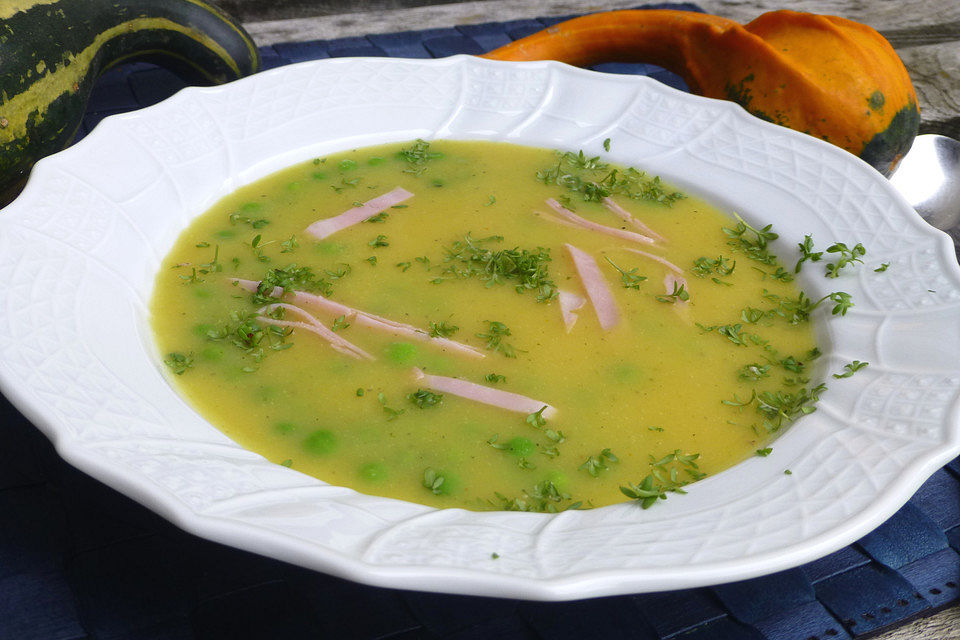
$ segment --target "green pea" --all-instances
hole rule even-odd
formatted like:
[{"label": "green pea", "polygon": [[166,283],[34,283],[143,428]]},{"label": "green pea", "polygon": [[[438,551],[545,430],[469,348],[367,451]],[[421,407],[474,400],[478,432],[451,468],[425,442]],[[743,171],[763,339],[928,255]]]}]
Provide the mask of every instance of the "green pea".
[{"label": "green pea", "polygon": [[345,244],[333,241],[322,241],[315,243],[314,247],[317,252],[323,255],[337,255],[343,253],[346,248]]},{"label": "green pea", "polygon": [[203,359],[214,362],[222,359],[224,355],[224,350],[218,346],[210,345],[201,350],[200,354]]},{"label": "green pea", "polygon": [[416,357],[419,349],[413,344],[405,342],[396,342],[388,344],[385,350],[385,355],[392,361],[399,364],[411,364]]},{"label": "green pea", "polygon": [[547,480],[553,484],[559,491],[565,491],[569,484],[569,480],[565,474],[558,470],[551,470],[547,475]]},{"label": "green pea", "polygon": [[274,425],[274,431],[281,435],[287,435],[297,430],[296,425],[290,422],[279,422]]},{"label": "green pea", "polygon": [[519,436],[510,440],[508,444],[508,450],[512,455],[523,458],[532,456],[536,451],[536,446],[531,440],[525,437]]},{"label": "green pea", "polygon": [[449,472],[444,472],[444,483],[439,492],[444,495],[450,495],[459,492],[461,483],[458,477]]},{"label": "green pea", "polygon": [[193,326],[192,329],[193,334],[199,337],[207,337],[208,332],[214,327],[211,324],[200,323]]},{"label": "green pea", "polygon": [[336,436],[328,430],[321,429],[315,431],[305,438],[303,442],[303,448],[308,452],[317,455],[323,455],[332,453],[337,449],[338,445]]},{"label": "green pea", "polygon": [[380,482],[386,480],[388,476],[388,472],[386,467],[384,464],[377,462],[368,462],[360,466],[359,473],[362,479],[373,482]]},{"label": "green pea", "polygon": [[258,388],[257,394],[260,400],[264,402],[268,402],[273,400],[277,398],[279,391],[277,387],[273,386],[262,386]]},{"label": "green pea", "polygon": [[638,367],[629,363],[618,363],[611,368],[610,372],[614,380],[621,383],[633,382],[638,380],[640,371]]}]

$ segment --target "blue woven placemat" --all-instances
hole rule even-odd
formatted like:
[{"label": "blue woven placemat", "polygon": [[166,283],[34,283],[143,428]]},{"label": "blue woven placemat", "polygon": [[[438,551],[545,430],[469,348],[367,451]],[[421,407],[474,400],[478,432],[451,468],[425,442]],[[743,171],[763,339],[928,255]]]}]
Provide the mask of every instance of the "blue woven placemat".
[{"label": "blue woven placemat", "polygon": [[[553,604],[389,590],[355,584],[203,540],[181,531],[148,510],[63,463],[44,436],[0,396],[0,640],[320,639],[405,640],[422,639],[665,640],[792,640],[862,638],[960,600],[960,457],[938,471],[896,515],[856,544],[799,568],[743,582],[708,588]],[[548,18],[280,45],[261,49],[265,67],[327,57],[352,56],[440,57],[460,53],[479,54],[564,19]],[[147,64],[132,64],[112,70],[101,79],[92,98],[80,136],[106,116],[157,103],[185,85],[174,74]],[[653,66],[616,64],[599,67],[606,72],[645,74],[684,90],[681,79]],[[691,4],[672,7],[696,10]]]}]

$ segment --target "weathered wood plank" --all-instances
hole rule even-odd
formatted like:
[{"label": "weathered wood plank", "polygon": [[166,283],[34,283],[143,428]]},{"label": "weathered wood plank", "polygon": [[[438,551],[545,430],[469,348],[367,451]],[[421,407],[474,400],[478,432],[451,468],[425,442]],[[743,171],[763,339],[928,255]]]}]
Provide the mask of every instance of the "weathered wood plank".
[{"label": "weathered wood plank", "polygon": [[924,131],[949,135],[960,139],[960,42],[904,48],[898,51],[908,70],[918,94]]},{"label": "weathered wood plank", "polygon": [[801,11],[841,16],[867,24],[878,30],[896,30],[925,25],[960,21],[960,4],[954,0],[798,0],[786,3],[781,0],[700,0],[696,3],[709,12],[746,22],[763,12],[786,8]]},{"label": "weathered wood plank", "polygon": [[960,607],[952,607],[931,616],[919,619],[898,628],[875,637],[873,640],[960,640]]}]

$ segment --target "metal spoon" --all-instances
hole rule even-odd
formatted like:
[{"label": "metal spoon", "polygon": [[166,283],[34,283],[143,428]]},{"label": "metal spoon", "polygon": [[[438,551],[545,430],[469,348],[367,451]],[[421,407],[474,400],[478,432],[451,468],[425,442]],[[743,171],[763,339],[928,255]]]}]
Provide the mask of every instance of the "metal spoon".
[{"label": "metal spoon", "polygon": [[960,231],[960,142],[945,136],[933,134],[924,134],[916,137],[912,146],[890,178],[892,184],[918,212],[921,217],[934,227],[951,233],[955,238]]}]

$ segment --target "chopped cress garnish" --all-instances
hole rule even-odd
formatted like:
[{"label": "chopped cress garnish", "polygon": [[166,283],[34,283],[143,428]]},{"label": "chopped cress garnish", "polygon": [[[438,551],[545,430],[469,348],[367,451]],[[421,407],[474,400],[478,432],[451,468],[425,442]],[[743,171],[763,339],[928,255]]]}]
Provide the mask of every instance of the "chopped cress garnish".
[{"label": "chopped cress garnish", "polygon": [[488,325],[487,333],[475,333],[476,336],[485,340],[487,349],[500,352],[505,356],[509,358],[516,358],[516,351],[514,347],[507,343],[503,342],[503,338],[511,335],[511,331],[504,323],[497,321],[486,321]]},{"label": "chopped cress garnish", "polygon": [[693,274],[698,277],[705,278],[715,273],[721,277],[729,276],[733,274],[736,266],[736,262],[722,256],[712,259],[703,256],[694,260]]},{"label": "chopped cress garnish", "polygon": [[758,230],[749,224],[736,213],[737,224],[732,228],[724,227],[723,232],[731,239],[727,242],[733,248],[742,252],[751,259],[767,265],[774,265],[777,257],[770,252],[768,246],[770,242],[777,239],[779,235],[772,231],[772,223]]},{"label": "chopped cress garnish", "polygon": [[862,257],[866,254],[866,250],[862,244],[858,243],[852,248],[848,248],[846,244],[839,242],[832,245],[826,249],[826,253],[839,254],[836,262],[826,264],[825,277],[834,278],[839,277],[839,273],[844,267],[863,262]]},{"label": "chopped cress garnish", "polygon": [[[651,455],[650,460],[650,473],[637,484],[630,484],[620,487],[621,492],[628,497],[639,502],[642,508],[647,509],[660,499],[666,500],[669,492],[682,494],[686,492],[683,487],[704,477],[696,462],[700,458],[700,454],[683,454],[679,449],[658,460]],[[683,476],[679,475],[682,470]]]},{"label": "chopped cress garnish", "polygon": [[619,458],[611,452],[610,448],[604,448],[599,454],[588,457],[586,461],[578,469],[584,470],[591,476],[595,478],[599,476],[600,472],[609,469],[606,463],[619,463]]},{"label": "chopped cress garnish", "polygon": [[798,248],[801,254],[801,257],[798,261],[795,267],[795,272],[798,273],[801,271],[802,265],[805,261],[818,262],[821,258],[824,252],[815,252],[813,240],[811,235],[806,235],[803,242],[798,244]]},{"label": "chopped cress garnish", "polygon": [[450,337],[456,333],[459,329],[459,327],[448,323],[445,320],[440,322],[430,322],[429,335],[432,337]]},{"label": "chopped cress garnish", "polygon": [[[369,223],[378,223],[385,222],[389,215],[389,212],[383,211],[366,219],[364,222]],[[394,205],[397,206],[402,206],[400,205]]]},{"label": "chopped cress garnish", "polygon": [[423,389],[419,389],[415,392],[407,395],[408,400],[419,408],[422,409],[431,407],[435,407],[443,403],[443,394],[439,394]]},{"label": "chopped cress garnish", "polygon": [[444,491],[444,485],[446,478],[439,472],[429,467],[424,470],[422,483],[424,487],[430,491],[435,495],[441,495]]},{"label": "chopped cress garnish", "polygon": [[[799,273],[803,262],[807,261],[816,262],[822,259],[825,253],[836,255],[836,261],[827,263],[825,267],[825,276],[829,278],[836,278],[845,267],[863,263],[862,257],[866,255],[866,250],[860,242],[850,248],[844,242],[837,242],[829,246],[825,251],[815,252],[813,240],[811,235],[806,235],[803,242],[798,245],[801,256],[795,267],[795,272]],[[874,271],[884,271],[887,267],[882,265]],[[890,263],[885,263],[888,267]]]},{"label": "chopped cress garnish", "polygon": [[388,406],[385,394],[381,392],[382,393],[378,393],[377,399],[383,410],[388,415],[387,420],[390,421],[394,420],[404,413],[406,409],[395,409]]},{"label": "chopped cress garnish", "polygon": [[557,152],[558,159],[554,167],[543,169],[536,173],[536,178],[545,184],[561,186],[573,193],[579,194],[584,201],[597,202],[612,195],[623,195],[633,199],[660,203],[668,206],[685,197],[683,193],[666,190],[658,177],[649,177],[643,172],[631,167],[624,170],[610,169],[608,164],[600,160],[599,156],[587,157],[582,150],[578,153],[566,152]]},{"label": "chopped cress garnish", "polygon": [[685,285],[680,282],[672,282],[673,287],[671,292],[664,295],[654,295],[655,299],[660,302],[673,304],[679,301],[688,301],[690,296],[688,292],[685,289]]},{"label": "chopped cress garnish", "polygon": [[181,375],[193,366],[194,362],[192,353],[186,354],[176,352],[172,352],[167,355],[164,362],[172,371],[176,375]]},{"label": "chopped cress garnish", "polygon": [[839,379],[851,377],[855,373],[868,366],[869,362],[863,362],[855,359],[853,362],[844,365],[844,372],[837,374],[833,374],[833,378]]},{"label": "chopped cress garnish", "polygon": [[621,279],[621,283],[624,288],[640,290],[640,283],[649,279],[645,276],[642,276],[637,273],[640,268],[634,268],[629,271],[626,271],[617,265],[605,255],[605,260],[619,272]]},{"label": "chopped cress garnish", "polygon": [[411,147],[403,149],[397,153],[397,157],[407,163],[407,168],[403,169],[404,172],[413,174],[418,176],[427,170],[427,164],[429,161],[443,158],[445,154],[438,152],[430,151],[430,143],[421,139],[417,139]]},{"label": "chopped cress garnish", "polygon": [[[444,248],[445,256],[440,267],[440,275],[431,282],[438,284],[448,280],[478,278],[488,287],[503,283],[512,284],[519,294],[529,290],[537,292],[539,302],[549,301],[558,294],[547,267],[551,261],[550,250],[539,246],[535,251],[517,248],[493,250],[486,245],[503,243],[504,237],[496,235],[476,239],[468,232],[463,238]],[[416,259],[430,269],[430,259],[424,256]]]}]

